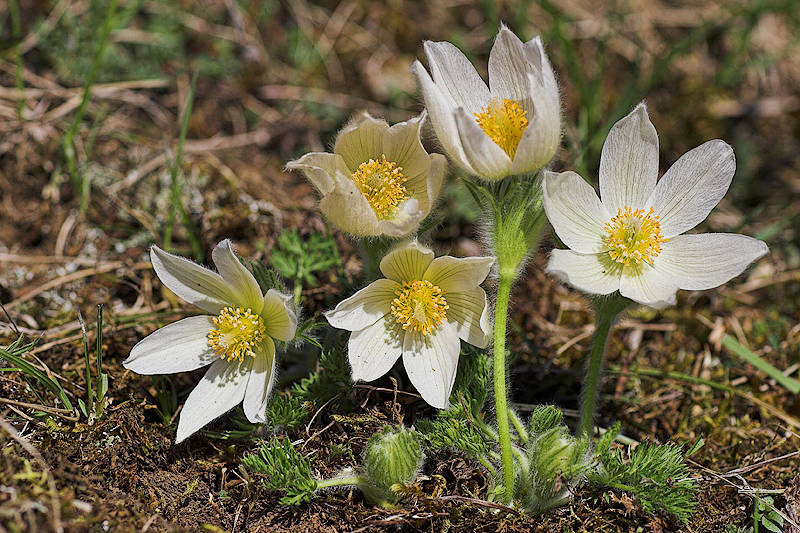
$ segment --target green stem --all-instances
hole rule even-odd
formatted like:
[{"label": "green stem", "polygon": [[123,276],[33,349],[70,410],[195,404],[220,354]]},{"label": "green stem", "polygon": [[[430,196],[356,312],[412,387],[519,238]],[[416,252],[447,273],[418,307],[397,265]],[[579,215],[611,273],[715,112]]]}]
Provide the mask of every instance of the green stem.
[{"label": "green stem", "polygon": [[383,258],[393,245],[394,241],[386,238],[378,238],[374,239],[366,239],[361,242],[361,248],[366,269],[366,279],[370,282],[382,277],[380,269],[380,264]]},{"label": "green stem", "polygon": [[494,359],[493,368],[495,409],[497,421],[503,478],[503,484],[505,491],[503,495],[504,503],[510,502],[513,494],[514,478],[514,471],[508,412],[508,402],[506,386],[506,368],[505,353],[506,327],[510,293],[514,277],[514,269],[510,274],[501,269],[498,284],[495,312],[494,337]]},{"label": "green stem", "polygon": [[509,416],[512,424],[513,424],[522,444],[527,444],[529,438],[528,433],[522,421],[517,414],[513,409],[509,408]]},{"label": "green stem", "polygon": [[364,479],[359,476],[353,475],[354,476],[336,477],[317,481],[317,489],[340,486],[358,486],[364,482]]},{"label": "green stem", "polygon": [[619,314],[628,305],[629,300],[617,295],[613,295],[597,301],[596,312],[596,330],[593,342],[587,361],[587,369],[581,399],[581,412],[577,435],[581,437],[590,437],[593,431],[593,424],[597,400],[597,391],[600,377],[604,366],[607,343],[611,327]]}]

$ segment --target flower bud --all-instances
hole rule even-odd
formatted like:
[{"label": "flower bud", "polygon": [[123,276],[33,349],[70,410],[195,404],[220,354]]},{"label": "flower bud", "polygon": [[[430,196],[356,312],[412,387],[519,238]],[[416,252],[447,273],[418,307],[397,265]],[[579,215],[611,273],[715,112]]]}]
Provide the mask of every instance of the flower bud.
[{"label": "flower bud", "polygon": [[391,489],[393,485],[398,484],[408,485],[415,480],[424,461],[424,457],[419,440],[415,432],[400,426],[387,426],[371,438],[365,451],[363,461],[364,473],[367,483],[361,488],[368,499],[380,505],[385,506],[393,504],[396,500],[396,496]]}]

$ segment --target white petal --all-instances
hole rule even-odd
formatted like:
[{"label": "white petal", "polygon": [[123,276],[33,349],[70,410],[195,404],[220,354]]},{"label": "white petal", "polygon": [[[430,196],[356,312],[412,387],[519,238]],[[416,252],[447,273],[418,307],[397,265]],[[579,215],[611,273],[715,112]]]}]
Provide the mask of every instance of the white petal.
[{"label": "white petal", "polygon": [[410,179],[417,176],[427,174],[430,164],[430,159],[420,140],[420,132],[427,115],[424,111],[419,115],[407,121],[395,124],[383,132],[382,139],[382,151],[388,160],[394,162],[403,169],[403,175]]},{"label": "white petal", "polygon": [[599,173],[599,179],[602,202],[611,214],[616,214],[618,209],[629,207],[633,209],[648,209],[647,201],[655,187],[659,164],[658,139],[656,131],[649,119],[645,105],[641,103],[628,115],[619,121],[611,128],[602,149]]},{"label": "white petal", "polygon": [[442,92],[447,93],[455,104],[466,109],[470,114],[479,112],[488,102],[490,98],[489,90],[471,63],[458,48],[448,42],[437,42],[425,41],[423,46],[427,57],[433,80]]},{"label": "white petal", "polygon": [[238,303],[241,307],[248,308],[256,312],[262,307],[263,297],[260,287],[252,274],[242,263],[235,254],[230,240],[225,239],[216,246],[212,253],[212,258],[221,276],[230,286]]},{"label": "white petal", "polygon": [[535,66],[531,63],[525,50],[525,46],[519,38],[503,24],[496,36],[488,61],[489,84],[491,95],[496,98],[513,100],[519,103],[528,103],[530,96],[528,75],[538,74]]},{"label": "white petal", "polygon": [[711,140],[691,150],[682,156],[671,166],[658,183],[648,203],[654,207],[655,214],[659,216],[663,236],[670,237],[680,234],[691,229],[704,220],[726,193],[734,176],[736,164],[733,149],[722,140]]},{"label": "white petal", "polygon": [[659,309],[675,304],[678,287],[673,277],[664,272],[652,267],[645,263],[634,266],[625,266],[620,281],[620,294],[638,303]]},{"label": "white petal", "polygon": [[674,282],[680,289],[695,290],[704,290],[719,286],[742,273],[748,265],[768,253],[767,245],[762,241],[738,234],[716,233],[681,235],[674,237],[668,242],[662,245],[662,251],[654,260],[654,268],[674,278]]},{"label": "white petal", "polygon": [[406,332],[403,347],[403,363],[410,380],[425,401],[432,406],[443,410],[449,406],[449,398],[455,378],[460,350],[460,341],[455,325],[445,321],[429,335],[424,335],[414,332]]},{"label": "white petal", "polygon": [[381,234],[378,218],[367,200],[349,176],[338,173],[333,177],[335,183],[334,190],[320,200],[319,206],[321,211],[330,222],[341,230],[356,236],[376,236]]},{"label": "white petal", "polygon": [[333,190],[334,184],[332,176],[338,171],[346,176],[352,173],[348,168],[341,156],[337,154],[320,152],[313,152],[304,155],[299,159],[287,163],[286,170],[299,170],[303,172],[308,180],[316,187],[323,196],[327,194]]},{"label": "white petal", "polygon": [[446,96],[442,91],[432,80],[426,69],[418,60],[412,64],[412,72],[416,77],[420,86],[427,110],[438,140],[448,155],[458,164],[473,175],[474,171],[469,164],[460,141],[453,111],[458,107],[448,94]]},{"label": "white petal", "polygon": [[379,220],[378,227],[381,235],[385,235],[396,238],[407,236],[417,228],[425,215],[421,209],[419,201],[415,198],[411,198],[398,205],[396,211],[392,214],[390,218]]},{"label": "white petal", "polygon": [[516,151],[512,167],[512,174],[519,174],[532,172],[546,165],[552,158],[558,149],[561,135],[560,106],[558,88],[546,57],[542,50],[542,57],[546,68],[541,83],[537,82],[532,75],[530,82],[533,113],[528,126],[523,134]]},{"label": "white petal", "polygon": [[386,374],[400,356],[402,352],[403,331],[393,316],[389,315],[362,330],[355,331],[351,334],[348,344],[348,356],[354,381],[372,381]]},{"label": "white petal", "polygon": [[267,334],[271,337],[278,340],[287,342],[293,340],[295,336],[297,324],[297,319],[295,311],[291,303],[291,297],[283,294],[274,289],[270,289],[263,297],[263,303],[260,314],[265,324]]},{"label": "white petal", "polygon": [[446,300],[449,306],[446,312],[448,322],[455,324],[459,337],[470,344],[480,348],[485,348],[488,344],[492,334],[486,293],[481,287],[475,287],[468,290],[453,292],[446,294]]},{"label": "white petal", "polygon": [[586,254],[599,253],[603,247],[604,225],[610,220],[611,216],[603,205],[592,187],[577,174],[571,171],[558,173],[544,171],[543,194],[543,203],[548,219],[561,240],[574,251]]},{"label": "white petal", "polygon": [[510,174],[512,161],[504,150],[497,144],[481,129],[473,115],[467,115],[465,108],[458,108],[455,113],[456,122],[462,145],[468,161],[478,176],[490,180],[500,179]]},{"label": "white petal", "polygon": [[225,280],[218,274],[187,259],[168,253],[154,245],[151,249],[151,260],[154,270],[163,284],[180,298],[212,314],[218,314],[221,309],[235,300],[233,292]]},{"label": "white petal", "polygon": [[494,257],[472,257],[458,258],[450,256],[443,256],[433,259],[422,278],[438,286],[446,293],[467,290],[477,287],[486,279],[494,262]]},{"label": "white petal", "polygon": [[248,420],[253,423],[267,423],[266,410],[275,380],[275,345],[268,336],[266,342],[260,353],[258,352],[252,362],[252,368],[248,379],[243,402],[243,409]]},{"label": "white petal", "polygon": [[594,294],[610,294],[620,288],[620,277],[622,270],[621,266],[610,258],[607,253],[593,254],[582,254],[569,250],[553,249],[546,268],[546,272],[587,293]]},{"label": "white petal", "polygon": [[341,302],[331,311],[324,315],[332,327],[354,331],[361,330],[373,324],[390,312],[392,302],[396,296],[395,290],[398,286],[398,282],[388,279],[379,279]]},{"label": "white petal", "polygon": [[218,359],[212,364],[200,382],[190,394],[185,403],[181,412],[177,431],[176,444],[181,442],[215,419],[227,412],[241,402],[244,397],[250,371],[252,367],[252,358],[248,357],[241,363]]},{"label": "white petal", "polygon": [[213,361],[214,355],[208,346],[207,335],[209,330],[213,328],[212,317],[203,315],[186,318],[170,324],[155,331],[140,341],[132,348],[129,356],[123,363],[124,367],[139,374],[152,375],[191,371],[209,364]]},{"label": "white petal", "polygon": [[381,260],[380,267],[381,272],[388,278],[400,283],[404,283],[416,280],[422,280],[424,274],[434,257],[434,253],[414,240],[395,248],[391,251]]},{"label": "white petal", "polygon": [[371,159],[379,159],[383,153],[383,135],[389,128],[388,124],[383,120],[373,118],[367,112],[362,112],[354,117],[337,136],[334,147],[334,153],[340,155],[349,169],[353,172],[357,170],[361,164],[367,162]]},{"label": "white petal", "polygon": [[442,184],[445,176],[447,163],[445,157],[440,154],[425,155],[428,166],[426,172],[415,177],[410,177],[404,184],[410,197],[416,199],[418,202],[420,212],[425,216],[430,212],[432,207],[438,199]]}]

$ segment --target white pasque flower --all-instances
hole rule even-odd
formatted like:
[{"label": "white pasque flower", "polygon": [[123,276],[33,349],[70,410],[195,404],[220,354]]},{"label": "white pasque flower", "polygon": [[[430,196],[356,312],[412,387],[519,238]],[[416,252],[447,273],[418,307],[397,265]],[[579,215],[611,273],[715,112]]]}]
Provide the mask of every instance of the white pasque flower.
[{"label": "white pasque flower", "polygon": [[426,402],[437,408],[446,408],[456,373],[460,348],[460,339],[479,347],[486,347],[489,341],[490,329],[485,291],[479,286],[489,274],[494,259],[490,257],[459,258],[444,256],[434,259],[433,251],[413,241],[388,253],[379,265],[386,278],[379,279],[340,303],[325,315],[331,326],[352,331],[348,344],[349,360],[354,380],[372,381],[387,373],[401,354],[409,378]]},{"label": "white pasque flower", "polygon": [[717,287],[738,275],[752,262],[766,254],[768,249],[764,242],[747,236],[725,233],[683,234],[704,220],[728,190],[735,171],[735,158],[732,148],[722,140],[711,140],[691,150],[679,158],[657,182],[659,163],[659,145],[656,130],[650,121],[644,104],[639,104],[631,113],[613,126],[603,146],[599,172],[600,199],[591,186],[574,172],[544,172],[543,201],[548,218],[559,237],[571,250],[553,250],[546,270],[585,292],[604,295],[619,291],[621,295],[642,304],[658,307],[674,304],[677,289],[702,290]]},{"label": "white pasque flower", "polygon": [[136,344],[123,364],[128,369],[140,374],[165,374],[190,371],[211,364],[209,370],[187,399],[180,414],[176,442],[181,442],[210,422],[242,402],[247,419],[255,423],[266,423],[266,407],[274,381],[275,365],[275,345],[273,340],[290,341],[295,337],[296,315],[290,304],[290,297],[271,289],[264,295],[252,274],[236,257],[229,240],[223,240],[214,248],[212,257],[219,274],[183,258],[166,252],[154,245],[150,251],[153,268],[163,284],[178,296],[210,314],[186,318],[157,330]]},{"label": "white pasque flower", "polygon": [[321,194],[320,209],[327,219],[340,229],[357,236],[381,236],[400,237],[410,234],[428,214],[438,198],[446,171],[446,158],[440,154],[428,154],[420,142],[420,129],[426,117],[425,112],[414,118],[390,127],[384,120],[378,120],[364,112],[356,116],[337,136],[332,153],[312,152],[288,163],[286,169],[301,170]]},{"label": "white pasque flower", "polygon": [[538,36],[525,44],[503,24],[499,30],[488,61],[489,88],[464,54],[451,43],[425,41],[424,47],[432,77],[419,61],[413,62],[412,71],[418,79],[427,109],[439,140],[450,157],[470,173],[491,180],[538,170],[549,162],[558,148],[560,136],[560,109],[558,89],[553,72]]}]

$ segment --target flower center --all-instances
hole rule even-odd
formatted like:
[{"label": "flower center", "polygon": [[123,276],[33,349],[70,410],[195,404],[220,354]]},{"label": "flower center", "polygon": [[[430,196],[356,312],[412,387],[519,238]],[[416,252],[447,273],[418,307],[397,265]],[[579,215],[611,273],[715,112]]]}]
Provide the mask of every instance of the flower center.
[{"label": "flower center", "polygon": [[629,206],[623,209],[619,208],[617,214],[605,226],[606,234],[602,241],[608,248],[609,256],[615,261],[624,265],[639,264],[643,261],[652,264],[652,259],[662,251],[661,244],[670,240],[663,237],[658,216],[653,215],[652,206],[646,214],[643,209],[632,210]]},{"label": "flower center", "polygon": [[255,357],[255,351],[265,338],[266,329],[263,320],[260,315],[254,314],[249,308],[245,309],[240,307],[226,307],[221,310],[220,314],[212,319],[215,328],[210,330],[207,335],[208,344],[218,356],[231,361],[235,359],[242,362],[245,356]]},{"label": "flower center", "polygon": [[506,99],[491,99],[486,107],[482,108],[481,112],[474,115],[478,124],[485,133],[513,160],[522,136],[529,124],[527,113],[517,101]]},{"label": "flower center", "polygon": [[402,173],[402,167],[398,167],[396,163],[387,160],[385,155],[382,155],[380,160],[370,160],[361,164],[358,169],[352,176],[352,180],[366,198],[378,218],[382,220],[390,217],[395,211],[400,202],[409,198],[404,184],[407,179]]},{"label": "flower center", "polygon": [[397,297],[392,301],[391,312],[403,329],[421,333],[427,336],[446,319],[446,311],[449,307],[441,289],[427,280],[416,280],[402,285],[395,290]]}]

